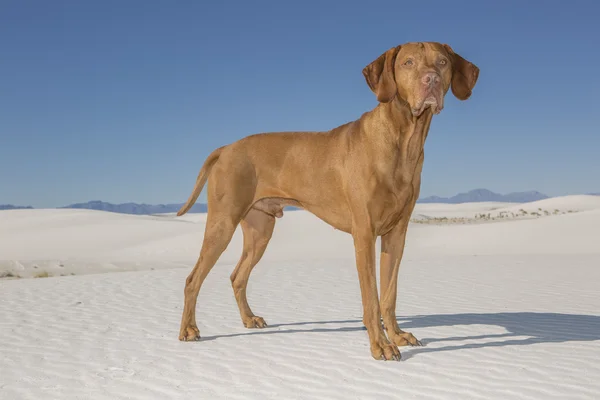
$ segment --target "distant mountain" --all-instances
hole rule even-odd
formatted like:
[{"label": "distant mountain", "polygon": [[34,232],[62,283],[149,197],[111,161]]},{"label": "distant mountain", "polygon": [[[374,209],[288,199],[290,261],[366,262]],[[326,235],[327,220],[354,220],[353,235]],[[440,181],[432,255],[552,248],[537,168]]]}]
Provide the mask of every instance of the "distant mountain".
[{"label": "distant mountain", "polygon": [[436,196],[432,196],[424,198],[418,200],[418,203],[445,203],[452,204],[476,202],[510,202],[521,203],[542,200],[550,197],[537,191],[519,192],[510,193],[505,195],[496,193],[486,189],[476,189],[465,193],[460,193],[454,196],[447,198]]},{"label": "distant mountain", "polygon": [[[542,193],[535,191],[509,193],[504,195],[496,193],[486,189],[477,189],[464,193],[460,193],[451,197],[447,197],[431,196],[419,199],[417,203],[445,203],[452,204],[476,202],[506,202],[523,203],[545,199],[550,197]],[[144,215],[164,213],[175,213],[182,207],[184,203],[151,205],[151,204],[128,203],[116,204],[96,200],[83,203],[78,203],[57,208],[68,209],[87,209],[129,214]],[[191,213],[207,213],[207,205],[203,203],[197,203],[188,211]],[[30,206],[17,206],[8,204],[6,205],[0,205],[0,210],[27,209],[34,208]],[[595,195],[600,196],[600,193],[588,193],[588,195]],[[286,209],[297,209],[292,207],[286,207]]]},{"label": "distant mountain", "polygon": [[[460,203],[493,201],[498,202],[517,202],[517,203],[534,201],[548,198],[548,196],[536,191],[510,193],[505,195],[495,193],[486,189],[476,189],[466,193],[461,193],[449,198],[434,196],[427,197],[419,200],[420,203],[450,203],[455,204]],[[79,203],[66,206],[59,208],[82,209],[88,209],[106,211],[118,213],[142,215],[165,213],[176,213],[185,203],[152,205],[148,204],[129,203],[115,204],[96,200],[85,203]],[[197,203],[188,211],[191,213],[203,213],[207,212],[207,205],[202,203]],[[296,209],[291,207],[287,207],[287,209]]]},{"label": "distant mountain", "polygon": [[[87,209],[105,211],[127,214],[144,215],[163,213],[173,213],[178,211],[182,207],[184,203],[176,204],[160,204],[156,205],[132,203],[113,204],[111,203],[96,200],[85,203],[78,203],[58,208],[69,209]],[[205,213],[207,210],[207,204],[197,203],[188,211],[191,213]]]},{"label": "distant mountain", "polygon": [[31,209],[34,207],[28,206],[17,206],[9,204],[4,204],[6,205],[0,205],[0,210],[8,210],[25,209]]}]

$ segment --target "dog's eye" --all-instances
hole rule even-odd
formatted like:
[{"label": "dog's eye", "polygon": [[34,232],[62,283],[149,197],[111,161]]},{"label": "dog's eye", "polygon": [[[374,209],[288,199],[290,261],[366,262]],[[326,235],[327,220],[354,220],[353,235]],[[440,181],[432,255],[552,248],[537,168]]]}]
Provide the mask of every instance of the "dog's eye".
[{"label": "dog's eye", "polygon": [[441,59],[439,62],[440,65],[445,65],[447,64],[447,60],[445,59]]},{"label": "dog's eye", "polygon": [[406,60],[403,64],[405,66],[412,66],[413,64],[413,60],[411,59]]}]

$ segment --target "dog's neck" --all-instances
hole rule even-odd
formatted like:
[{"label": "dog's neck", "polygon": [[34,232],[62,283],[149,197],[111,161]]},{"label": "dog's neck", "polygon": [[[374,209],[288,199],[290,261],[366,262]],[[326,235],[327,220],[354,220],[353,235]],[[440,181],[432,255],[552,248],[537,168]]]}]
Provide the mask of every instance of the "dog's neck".
[{"label": "dog's neck", "polygon": [[377,106],[382,108],[382,115],[390,124],[390,129],[385,133],[390,136],[390,140],[395,140],[401,148],[404,142],[419,138],[423,142],[421,146],[422,147],[427,136],[432,118],[433,114],[430,107],[426,109],[418,116],[414,116],[411,111],[408,103],[397,97],[389,103],[382,103]]},{"label": "dog's neck", "polygon": [[365,130],[370,137],[369,141],[377,146],[379,154],[399,166],[406,166],[416,163],[421,156],[430,126],[433,114],[430,108],[425,109],[421,115],[415,116],[411,113],[409,104],[398,98],[388,103],[381,103],[371,111],[365,122],[369,128]]}]

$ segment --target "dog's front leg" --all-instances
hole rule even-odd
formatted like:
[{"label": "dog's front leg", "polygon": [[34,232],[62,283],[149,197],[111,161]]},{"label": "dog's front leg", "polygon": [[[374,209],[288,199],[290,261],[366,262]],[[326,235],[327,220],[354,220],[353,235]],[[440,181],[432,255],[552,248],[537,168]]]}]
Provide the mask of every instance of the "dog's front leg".
[{"label": "dog's front leg", "polygon": [[412,345],[421,345],[421,342],[416,339],[411,333],[402,331],[398,325],[396,317],[397,286],[399,269],[405,245],[405,241],[409,218],[407,217],[402,220],[389,232],[381,237],[380,280],[381,297],[380,306],[385,329],[391,342],[399,346]]},{"label": "dog's front leg", "polygon": [[377,289],[375,262],[375,246],[376,236],[371,232],[366,232],[355,229],[353,235],[357,267],[362,298],[363,310],[363,322],[367,329],[369,337],[372,356],[376,359],[391,360],[400,360],[400,353],[396,345],[390,342],[387,338],[383,330],[381,323],[381,317]]}]

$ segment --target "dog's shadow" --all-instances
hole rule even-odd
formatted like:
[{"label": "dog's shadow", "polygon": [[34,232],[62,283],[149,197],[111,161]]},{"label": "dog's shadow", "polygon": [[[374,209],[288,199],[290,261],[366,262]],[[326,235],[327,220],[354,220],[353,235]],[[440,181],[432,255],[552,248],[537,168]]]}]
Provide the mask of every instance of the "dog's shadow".
[{"label": "dog's shadow", "polygon": [[[471,343],[431,348],[425,347],[413,348],[409,354],[404,353],[403,360],[421,353],[495,347],[530,345],[544,343],[560,343],[576,341],[593,341],[600,340],[600,316],[571,314],[526,312],[505,312],[501,313],[473,313],[424,315],[410,316],[398,318],[399,324],[403,330],[408,331],[417,328],[422,328],[448,326],[481,325],[500,326],[507,332],[473,336],[457,336],[438,338],[423,338],[422,342],[426,345],[434,342],[448,342],[493,339],[482,343]],[[201,341],[230,338],[239,336],[304,333],[345,332],[366,330],[361,320],[343,320],[339,321],[324,321],[302,322],[271,325],[265,329],[225,335],[203,337]],[[335,325],[348,325],[347,326],[327,328],[326,325]],[[310,325],[319,326],[312,328],[301,328]]]}]

